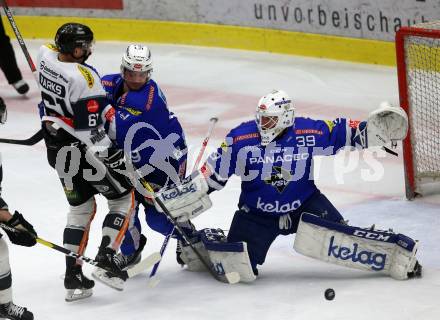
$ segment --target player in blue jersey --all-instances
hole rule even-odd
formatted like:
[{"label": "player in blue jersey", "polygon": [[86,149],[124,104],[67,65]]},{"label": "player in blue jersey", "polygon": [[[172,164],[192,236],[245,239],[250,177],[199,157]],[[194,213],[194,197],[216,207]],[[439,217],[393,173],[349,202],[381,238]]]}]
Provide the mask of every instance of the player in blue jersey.
[{"label": "player in blue jersey", "polygon": [[[177,118],[168,108],[166,98],[159,86],[151,77],[153,70],[151,52],[147,46],[138,44],[128,45],[123,55],[120,73],[105,75],[102,79],[102,83],[107,93],[107,97],[115,108],[115,115],[109,114],[111,121],[107,123],[109,134],[119,148],[131,155],[131,163],[138,169],[153,188],[157,190],[171,183],[177,183],[186,174],[186,144],[183,130]],[[165,235],[169,233],[173,227],[162,213],[157,211],[151,201],[138,192],[136,196],[137,200],[136,210],[121,246],[121,253],[116,257],[120,267],[124,268],[139,261],[142,249],[147,239],[141,234],[141,226],[138,214],[140,201],[144,204],[147,224],[153,229]],[[121,290],[122,281],[117,284],[113,282],[114,286]],[[98,273],[93,274],[99,279],[105,281]]]},{"label": "player in blue jersey", "polygon": [[[256,111],[256,119],[242,124],[230,131],[221,147],[209,157],[199,173],[188,178],[181,185],[165,188],[158,194],[171,214],[180,221],[191,219],[210,207],[209,193],[223,188],[233,173],[241,178],[241,192],[238,205],[226,239],[222,236],[218,244],[223,246],[223,256],[213,261],[212,244],[203,243],[207,254],[218,272],[238,272],[244,281],[253,281],[258,274],[257,265],[263,265],[270,246],[277,236],[296,233],[295,248],[300,253],[329,262],[366,270],[381,271],[397,279],[403,279],[421,274],[421,267],[415,257],[418,243],[403,235],[378,230],[357,228],[346,225],[341,214],[319,190],[313,179],[313,157],[317,155],[334,155],[345,146],[360,149],[372,146],[380,146],[403,139],[406,135],[408,123],[404,110],[385,104],[370,114],[368,121],[354,121],[342,118],[331,121],[316,120],[294,116],[294,105],[284,91],[273,91],[260,99]],[[225,255],[224,242],[243,244],[243,248],[231,250],[231,256]],[[188,249],[187,261],[192,264],[196,258]]]}]

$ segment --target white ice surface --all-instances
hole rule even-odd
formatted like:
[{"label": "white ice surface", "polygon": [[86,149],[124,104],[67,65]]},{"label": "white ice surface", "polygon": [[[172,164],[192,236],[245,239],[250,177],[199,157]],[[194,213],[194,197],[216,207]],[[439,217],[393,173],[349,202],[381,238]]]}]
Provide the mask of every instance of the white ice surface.
[{"label": "white ice surface", "polygon": [[[147,272],[127,282],[125,290],[121,293],[96,283],[93,298],[73,303],[65,303],[62,276],[64,272],[64,256],[39,244],[32,249],[9,245],[15,303],[29,307],[38,319],[90,319],[99,320],[118,319],[321,319],[440,319],[440,221],[440,196],[430,196],[410,202],[404,200],[402,159],[387,155],[380,159],[384,174],[374,181],[363,181],[370,167],[363,159],[372,153],[356,153],[352,158],[345,157],[319,159],[320,166],[316,168],[317,182],[321,189],[353,225],[368,226],[374,223],[380,227],[393,229],[420,240],[419,258],[424,267],[424,276],[421,280],[398,281],[372,273],[346,269],[312,260],[297,254],[292,250],[293,236],[279,237],[271,247],[265,264],[260,267],[260,276],[254,283],[229,286],[215,281],[206,273],[192,273],[181,269],[175,262],[175,244],[173,239],[158,272],[161,282],[155,289],[148,288]],[[163,45],[151,45],[155,66],[154,78],[159,82],[168,98],[170,107],[182,120],[192,155],[196,154],[207,128],[208,119],[213,116],[220,117],[210,147],[217,146],[228,130],[242,121],[253,118],[253,111],[260,96],[275,88],[285,89],[294,99],[298,115],[329,119],[341,116],[363,119],[383,100],[398,102],[396,71],[392,68],[242,51]],[[4,168],[3,195],[12,209],[20,210],[34,225],[40,237],[61,244],[68,206],[56,175],[46,162],[44,145],[40,143],[32,147],[0,145]],[[39,129],[36,107],[39,96],[36,85],[20,51],[15,42],[17,58],[32,91],[25,97],[19,97],[1,75],[0,94],[8,104],[9,116],[8,123],[0,128],[0,136],[18,139],[27,138]],[[235,210],[239,192],[239,181],[232,178],[225,189],[212,195],[214,208],[194,221],[197,227],[221,227],[227,230]],[[101,73],[118,72],[121,54],[126,44],[116,42],[98,43],[90,61]],[[100,239],[100,228],[106,209],[105,202],[98,198],[98,213],[95,218],[86,255],[94,258]],[[143,225],[147,238],[146,253],[159,250],[163,237]],[[336,298],[331,302],[324,300],[324,290],[330,287],[336,290]],[[27,41],[31,55],[35,57],[41,41]],[[348,161],[355,161],[358,157],[362,160],[346,171]],[[87,265],[84,272],[89,276],[92,269]]]}]

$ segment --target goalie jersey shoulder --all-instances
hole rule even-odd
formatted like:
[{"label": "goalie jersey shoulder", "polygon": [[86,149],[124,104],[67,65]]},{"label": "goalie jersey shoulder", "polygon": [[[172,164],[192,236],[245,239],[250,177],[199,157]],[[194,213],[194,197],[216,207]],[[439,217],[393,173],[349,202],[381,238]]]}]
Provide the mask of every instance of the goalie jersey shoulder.
[{"label": "goalie jersey shoulder", "polygon": [[339,119],[333,121],[327,120],[318,120],[309,118],[301,117],[296,117],[295,122],[294,131],[296,135],[304,135],[311,134],[319,136],[326,135],[332,133],[333,129],[338,125]]},{"label": "goalie jersey shoulder", "polygon": [[249,145],[256,145],[261,142],[260,135],[255,121],[251,120],[251,121],[244,122],[239,125],[231,130],[228,134],[225,142],[229,145],[233,145],[237,149],[244,146]]}]

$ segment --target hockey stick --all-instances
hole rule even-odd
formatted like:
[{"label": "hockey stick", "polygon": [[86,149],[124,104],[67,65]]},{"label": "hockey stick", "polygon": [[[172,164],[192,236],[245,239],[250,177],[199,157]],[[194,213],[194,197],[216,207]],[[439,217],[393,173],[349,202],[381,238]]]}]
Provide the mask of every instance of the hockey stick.
[{"label": "hockey stick", "polygon": [[[207,135],[205,137],[202,143],[202,146],[193,167],[193,172],[198,169],[198,167],[202,158],[207,145],[211,136],[216,123],[218,122],[218,117],[214,117],[210,119],[210,124]],[[158,268],[160,264],[159,260],[154,266],[149,276],[149,287],[156,287],[160,280],[155,277]],[[171,230],[166,236],[161,247],[160,253],[162,257],[167,247],[169,241],[171,237],[174,232],[175,226]]]},{"label": "hockey stick", "polygon": [[216,117],[214,117],[210,119],[210,121],[211,123],[207,134],[204,139],[202,143],[202,147],[199,153],[195,163],[193,167],[193,172],[198,169],[199,165],[205,150],[211,136],[216,123],[218,122],[218,118]]},{"label": "hockey stick", "polygon": [[[126,271],[122,271],[116,275],[124,279],[133,277],[138,274],[151,267],[158,261],[162,258],[158,252],[154,252],[140,262],[134,267]],[[45,246],[65,254],[76,259],[78,259],[95,266],[98,266],[98,262],[93,259],[83,256],[65,248],[45,240],[38,237],[36,240],[39,243]],[[113,274],[115,274],[114,270],[103,268],[107,271]]]},{"label": "hockey stick", "polygon": [[[194,246],[186,234],[178,224],[175,218],[171,214],[159,197],[158,198],[155,194],[154,199],[160,207],[168,219],[174,226],[175,229],[190,247],[200,260],[205,267],[214,278],[219,281],[224,282],[222,275],[215,272],[211,267],[209,263]],[[239,274],[236,272],[232,272],[224,274],[226,280],[229,284],[233,284],[239,282],[240,278]],[[139,181],[142,185],[149,193],[154,194],[154,190],[138,171],[134,171],[138,174]]]},{"label": "hockey stick", "polygon": [[34,145],[43,139],[43,133],[41,128],[40,130],[35,133],[34,135],[27,139],[21,140],[10,139],[4,138],[0,138],[0,143],[14,144],[21,145],[31,146]]},{"label": "hockey stick", "polygon": [[398,153],[384,146],[382,148],[388,153],[397,157],[398,157]]},{"label": "hockey stick", "polygon": [[26,45],[20,32],[17,25],[16,24],[13,15],[8,6],[5,0],[0,0],[0,4],[1,4],[7,17],[16,37],[25,57],[30,68],[38,84],[37,74],[36,71],[37,71],[32,59],[27,49]]},{"label": "hockey stick", "polygon": [[[30,55],[23,38],[14,19],[13,15],[6,2],[6,0],[0,0],[0,4],[1,4],[7,17],[13,31],[16,37],[24,55],[29,66],[35,79],[38,84],[37,71],[35,65]],[[31,146],[39,142],[43,137],[41,129],[28,139],[22,140],[6,139],[0,138],[0,143],[5,143],[23,145]]]},{"label": "hockey stick", "polygon": [[[121,271],[121,273],[116,275],[124,279],[131,278],[149,268],[153,266],[153,265],[162,258],[158,252],[154,252],[146,258],[144,259],[134,267],[126,271]],[[98,267],[98,262],[93,259],[87,257],[76,253],[72,251],[53,243],[43,239],[39,237],[36,237],[36,241],[41,244],[47,247],[60,252],[66,255],[85,262]],[[20,232],[25,232],[12,227],[4,223],[0,223],[0,227],[4,229],[15,233]],[[105,270],[113,274],[114,274],[114,270],[106,269]]]}]

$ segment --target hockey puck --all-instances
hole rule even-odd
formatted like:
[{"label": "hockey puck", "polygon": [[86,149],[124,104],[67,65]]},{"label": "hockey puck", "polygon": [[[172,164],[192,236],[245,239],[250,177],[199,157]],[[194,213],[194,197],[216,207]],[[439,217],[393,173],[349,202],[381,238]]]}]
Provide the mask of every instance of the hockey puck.
[{"label": "hockey puck", "polygon": [[335,291],[331,288],[329,288],[325,290],[325,295],[324,293],[326,300],[333,300],[335,297]]}]

